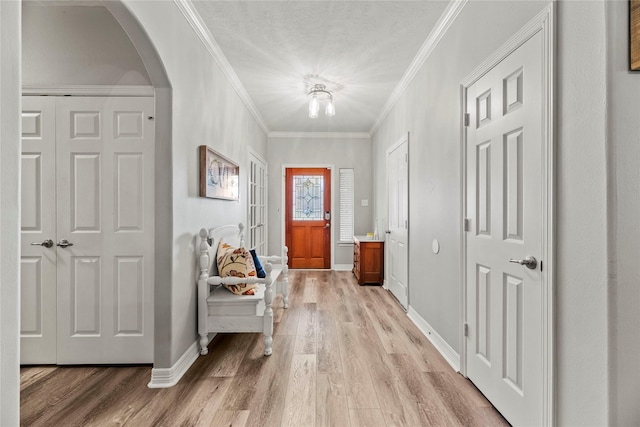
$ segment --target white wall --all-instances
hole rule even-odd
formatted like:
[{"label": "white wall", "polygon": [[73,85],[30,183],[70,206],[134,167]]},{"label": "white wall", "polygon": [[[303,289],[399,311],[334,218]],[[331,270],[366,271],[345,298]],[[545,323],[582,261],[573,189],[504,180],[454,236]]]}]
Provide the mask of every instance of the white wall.
[{"label": "white wall", "polygon": [[[460,121],[460,83],[470,72],[545,6],[545,2],[497,2],[481,1],[467,4],[373,137],[376,187],[375,195],[377,215],[384,217],[387,210],[385,175],[386,150],[409,130],[410,174],[410,257],[409,262],[410,304],[445,340],[455,351],[459,352],[460,254]],[[431,251],[432,239],[439,239],[441,250],[437,255]]]},{"label": "white wall", "polygon": [[[31,76],[30,84],[145,84],[153,84],[156,89],[156,143],[158,148],[156,158],[156,244],[155,339],[154,368],[170,368],[196,339],[196,288],[197,234],[200,228],[246,221],[246,186],[249,146],[266,159],[266,137],[227,80],[223,73],[173,2],[110,2],[105,7],[57,7],[25,6],[25,37],[30,39],[24,42],[26,76]],[[233,202],[199,198],[198,145],[208,145],[241,165],[240,202]],[[68,64],[43,73],[52,57],[65,58]],[[53,40],[42,42],[41,33],[54,33]],[[68,67],[84,71],[71,73]]]},{"label": "white wall", "polygon": [[640,370],[638,366],[640,355],[640,311],[637,306],[640,301],[640,270],[637,265],[640,252],[640,166],[640,84],[640,73],[629,71],[628,45],[629,35],[627,28],[629,16],[627,1],[607,2],[607,25],[608,103],[609,125],[608,135],[609,197],[609,251],[610,299],[609,310],[610,316],[611,410],[611,424],[623,426],[640,424],[640,406],[637,401],[640,394]]},{"label": "white wall", "polygon": [[19,314],[19,236],[20,200],[19,196],[20,178],[20,41],[20,1],[0,1],[0,189],[0,293],[0,426],[19,426],[19,340],[18,336],[20,315]]},{"label": "white wall", "polygon": [[[332,164],[336,167],[332,172],[334,186],[333,227],[333,247],[335,264],[353,264],[353,245],[339,245],[339,207],[338,172],[340,168],[354,168],[355,188],[354,198],[355,234],[364,234],[374,231],[372,149],[371,142],[368,138],[362,139],[332,138],[273,138],[268,139],[269,195],[269,253],[279,253],[277,248],[282,246],[282,228],[283,218],[282,205],[283,165],[295,165]],[[370,202],[368,207],[361,206],[361,199],[366,199]]]},{"label": "white wall", "polygon": [[23,4],[23,30],[22,34],[23,58],[23,85],[149,85],[150,81],[142,61],[133,45],[118,23],[105,7],[44,6],[29,2]]},{"label": "white wall", "polygon": [[[201,227],[212,227],[231,223],[246,222],[247,204],[246,183],[248,167],[248,146],[253,148],[266,159],[266,137],[220,69],[173,2],[128,1],[123,2],[140,23],[153,43],[164,66],[172,88],[172,157],[171,168],[173,205],[172,236],[172,258],[169,301],[156,301],[157,322],[159,309],[167,311],[163,314],[170,325],[170,331],[163,331],[163,342],[156,341],[163,349],[156,348],[156,368],[169,368],[196,339],[196,323],[197,233]],[[240,187],[241,195],[239,202],[208,199],[198,197],[198,145],[208,145],[241,165]]]},{"label": "white wall", "polygon": [[[558,4],[558,33],[556,176],[556,347],[557,413],[559,425],[606,425],[608,416],[607,281],[605,115],[605,1],[574,2],[561,0]],[[459,84],[462,79],[548,3],[544,2],[484,2],[469,2],[373,137],[376,186],[375,196],[377,212],[386,212],[386,196],[383,182],[385,149],[405,132],[410,131],[410,304],[454,350],[459,351],[460,253],[460,175]],[[435,237],[440,241],[441,251],[437,256],[430,251],[430,243]]]},{"label": "white wall", "polygon": [[[155,304],[155,333],[154,362],[160,366],[170,366],[170,339],[171,321],[170,314],[171,286],[170,282],[172,249],[171,220],[172,213],[171,176],[167,172],[171,167],[171,91],[164,69],[153,47],[142,29],[121,2],[107,2],[108,10],[104,7],[64,6],[44,6],[33,3],[23,3],[22,33],[30,40],[22,45],[24,56],[32,59],[23,61],[23,74],[30,76],[29,84],[35,87],[69,85],[121,85],[137,83],[148,85],[152,83],[155,89],[156,113],[155,183],[156,187],[155,208]],[[36,36],[45,27],[53,42]],[[65,65],[55,64],[60,61],[54,58],[65,58]],[[84,19],[99,29],[94,32]],[[106,41],[111,41],[111,46],[104,51]],[[82,40],[79,47],[74,44],[76,40]],[[118,57],[116,49],[121,49],[122,55]]]},{"label": "white wall", "polygon": [[[558,3],[557,101],[556,182],[556,346],[557,415],[561,425],[606,425],[609,411],[608,398],[608,377],[607,243],[606,230],[607,219],[606,158],[606,64],[605,1],[563,1]],[[628,31],[622,26],[618,31]]]}]

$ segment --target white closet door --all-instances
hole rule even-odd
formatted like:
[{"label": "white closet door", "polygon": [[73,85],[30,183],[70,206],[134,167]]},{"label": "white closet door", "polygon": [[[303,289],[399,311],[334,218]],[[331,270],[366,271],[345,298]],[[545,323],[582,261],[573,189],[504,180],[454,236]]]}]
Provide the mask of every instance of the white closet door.
[{"label": "white closet door", "polygon": [[489,71],[467,90],[467,110],[471,116],[467,131],[467,196],[466,211],[472,227],[466,234],[467,248],[467,320],[469,329],[467,339],[467,376],[512,425],[543,425],[543,286],[542,265],[531,258],[541,259],[543,244],[543,128],[543,34],[538,32]]},{"label": "white closet door", "polygon": [[57,261],[55,241],[56,237],[55,122],[55,97],[23,97],[22,130],[21,189],[21,328],[21,364],[56,364],[56,265]]},{"label": "white closet door", "polygon": [[[116,363],[136,363],[151,362],[153,353],[153,297],[154,179],[154,98],[124,98],[64,97],[57,99],[57,184],[58,206],[57,222],[58,240],[58,330],[57,351],[59,364]],[[64,239],[74,245],[64,247]]]},{"label": "white closet door", "polygon": [[408,173],[408,136],[405,136],[387,154],[387,163],[389,227],[386,240],[387,250],[387,258],[386,281],[389,289],[405,310],[408,306],[408,213]]}]

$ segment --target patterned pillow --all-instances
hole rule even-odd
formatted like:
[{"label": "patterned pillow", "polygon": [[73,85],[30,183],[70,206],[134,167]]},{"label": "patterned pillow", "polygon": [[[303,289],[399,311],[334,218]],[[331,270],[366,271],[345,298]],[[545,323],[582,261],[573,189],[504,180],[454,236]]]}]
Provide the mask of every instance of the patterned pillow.
[{"label": "patterned pillow", "polygon": [[[250,252],[245,248],[236,248],[228,244],[221,239],[218,246],[217,253],[217,258],[218,274],[222,277],[256,277],[256,269]],[[253,295],[259,284],[244,284],[234,285],[223,284],[228,290],[237,295]]]}]

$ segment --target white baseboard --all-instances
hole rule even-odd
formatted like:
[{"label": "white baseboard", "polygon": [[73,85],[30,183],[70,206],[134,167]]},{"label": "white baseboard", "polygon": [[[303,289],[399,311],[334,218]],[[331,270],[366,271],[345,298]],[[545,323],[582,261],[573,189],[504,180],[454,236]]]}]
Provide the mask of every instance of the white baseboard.
[{"label": "white baseboard", "polygon": [[335,264],[333,270],[336,271],[351,271],[353,268],[353,264]]},{"label": "white baseboard", "polygon": [[429,325],[427,321],[423,318],[409,305],[408,316],[413,322],[441,354],[457,373],[460,371],[460,355]]},{"label": "white baseboard", "polygon": [[197,339],[185,352],[171,368],[153,368],[151,374],[151,381],[148,385],[149,388],[168,388],[176,385],[181,378],[195,361],[199,355],[199,342]]}]

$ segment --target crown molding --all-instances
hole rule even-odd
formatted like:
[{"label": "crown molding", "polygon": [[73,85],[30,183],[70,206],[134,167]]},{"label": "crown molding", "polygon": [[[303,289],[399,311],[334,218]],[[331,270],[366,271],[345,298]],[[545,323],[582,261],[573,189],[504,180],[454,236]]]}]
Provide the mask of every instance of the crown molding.
[{"label": "crown molding", "polygon": [[431,54],[465,5],[470,0],[451,0],[446,9],[421,47],[419,51],[392,93],[369,131],[370,136],[374,134],[405,91],[419,70]]},{"label": "crown molding", "polygon": [[153,86],[121,85],[57,85],[53,86],[39,85],[22,85],[22,95],[37,96],[47,95],[54,96],[144,96],[154,96],[155,90]]},{"label": "crown molding", "polygon": [[273,131],[268,133],[269,138],[299,138],[319,139],[324,138],[329,139],[370,139],[370,134],[366,132],[293,132]]},{"label": "crown molding", "polygon": [[226,57],[203,21],[201,17],[192,4],[191,0],[173,0],[175,4],[192,28],[223,72],[234,89],[265,134],[269,135],[269,130],[264,120],[247,91],[228,61]]}]

